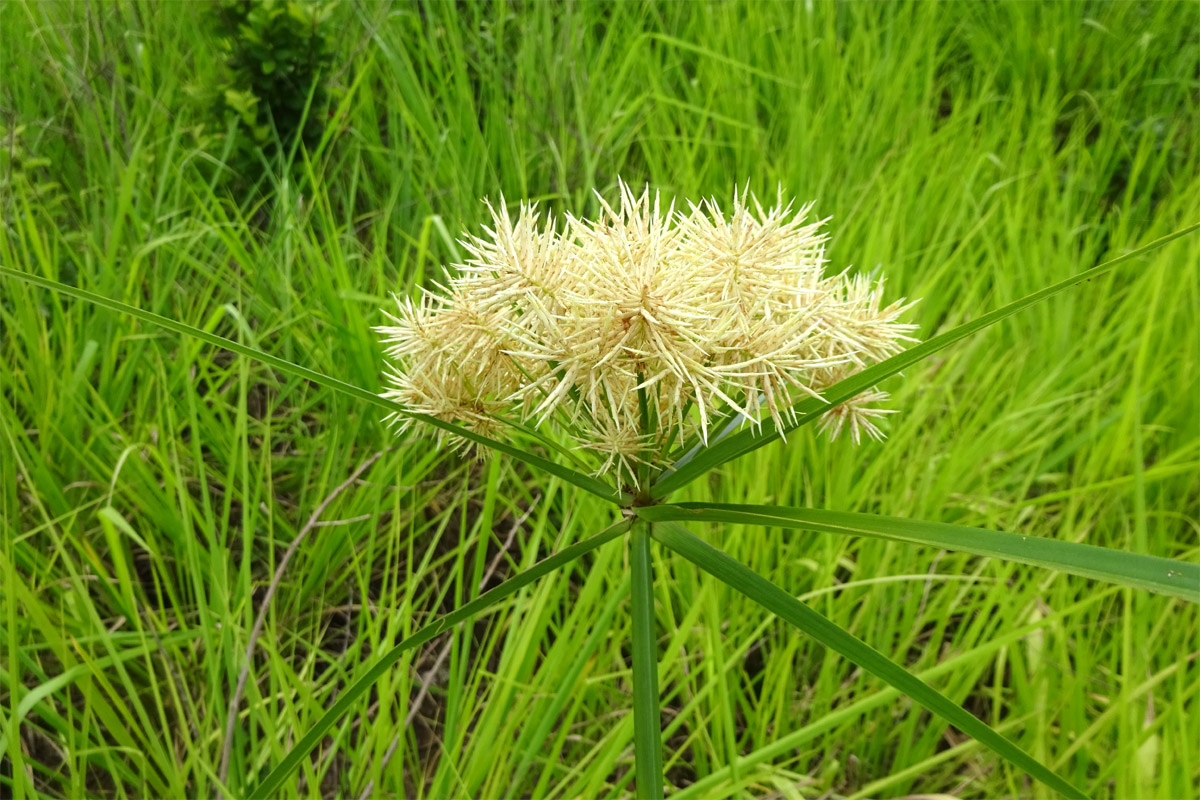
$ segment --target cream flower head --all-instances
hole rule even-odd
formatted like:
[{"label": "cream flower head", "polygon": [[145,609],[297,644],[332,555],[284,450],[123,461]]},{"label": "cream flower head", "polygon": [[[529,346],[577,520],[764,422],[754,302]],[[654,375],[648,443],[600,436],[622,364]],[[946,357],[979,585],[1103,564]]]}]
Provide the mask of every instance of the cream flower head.
[{"label": "cream flower head", "polygon": [[[899,321],[904,302],[882,303],[882,282],[843,273],[826,277],[822,221],[809,221],[810,205],[797,209],[781,200],[767,210],[751,195],[735,193],[728,217],[712,200],[679,208],[646,189],[638,196],[622,181],[616,208],[600,199],[601,215],[594,221],[567,215],[559,224],[523,203],[514,222],[503,208],[490,206],[492,227],[462,242],[470,256],[445,287],[402,301],[381,332],[391,366],[386,396],[410,409],[496,438],[509,425],[561,425],[584,450],[597,452],[596,472],[615,472],[619,483],[636,488],[639,463],[657,466],[673,446],[692,440],[706,443],[715,423],[740,414],[754,426],[768,417],[783,423],[798,395],[819,396],[822,390],[904,348],[916,327]],[[833,437],[847,427],[854,440],[882,435],[872,420],[887,411],[873,406],[887,395],[873,389],[827,412],[820,426]],[[414,421],[398,414],[393,421],[404,431]],[[439,443],[453,436],[439,430]]]}]

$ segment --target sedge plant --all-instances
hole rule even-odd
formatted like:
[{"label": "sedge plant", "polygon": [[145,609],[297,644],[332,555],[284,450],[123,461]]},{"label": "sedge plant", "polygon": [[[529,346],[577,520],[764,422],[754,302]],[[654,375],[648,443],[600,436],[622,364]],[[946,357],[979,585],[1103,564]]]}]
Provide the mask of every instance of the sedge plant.
[{"label": "sedge plant", "polygon": [[389,360],[389,388],[382,396],[196,328],[45,278],[0,267],[3,274],[105,306],[248,356],[384,409],[402,435],[417,425],[433,426],[441,443],[487,455],[504,454],[613,504],[614,524],[593,536],[565,548],[396,643],[363,672],[250,792],[251,797],[272,797],[334,725],[406,652],[479,614],[522,588],[609,542],[626,540],[631,574],[632,652],[636,795],[664,796],[651,547],[665,547],[880,679],[1064,796],[1086,798],[1087,794],[901,666],[682,526],[689,521],[759,525],[884,539],[1005,559],[1200,603],[1200,565],[1064,541],[930,522],[810,508],[669,502],[671,494],[710,471],[814,423],[830,436],[883,438],[878,420],[889,412],[879,382],[969,335],[1198,228],[1192,225],[918,344],[903,301],[883,302],[883,280],[826,269],[822,223],[782,200],[769,207],[736,192],[729,215],[711,201],[678,206],[620,184],[620,200],[591,221],[568,215],[559,223],[522,204],[514,221],[500,203],[485,234],[462,242],[470,256],[447,285],[400,303],[380,330]]}]

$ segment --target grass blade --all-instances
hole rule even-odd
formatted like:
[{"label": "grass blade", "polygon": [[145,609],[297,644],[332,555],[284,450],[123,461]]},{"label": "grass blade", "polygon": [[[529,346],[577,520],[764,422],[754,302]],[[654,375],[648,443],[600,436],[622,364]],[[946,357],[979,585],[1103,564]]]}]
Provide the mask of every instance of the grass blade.
[{"label": "grass blade", "polygon": [[785,434],[816,419],[830,409],[870,388],[885,379],[962,339],[1086,280],[1090,280],[1169,242],[1200,229],[1200,223],[1195,223],[1138,248],[1011,303],[906,350],[844,380],[824,391],[824,401],[810,397],[792,406],[793,417],[780,430],[771,419],[764,420],[758,428],[748,427],[707,447],[690,451],[670,468],[664,471],[651,490],[651,497],[661,498],[680,488],[713,468],[775,441]]},{"label": "grass blade", "polygon": [[918,703],[991,749],[998,755],[1024,770],[1062,795],[1073,798],[1087,798],[1084,793],[1062,779],[1015,744],[903,668],[739,562],[687,532],[683,527],[673,522],[661,522],[653,526],[654,538],[757,603],[902,692]]},{"label": "grass blade", "polygon": [[291,375],[368,403],[387,411],[415,419],[509,456],[531,466],[554,475],[596,496],[617,504],[625,504],[631,498],[604,482],[524,450],[429,416],[408,411],[401,405],[354,385],[301,366],[286,360],[192,326],[127,304],[104,296],[50,279],[0,266],[0,276],[14,278],[112,310],[251,358]]},{"label": "grass blade", "polygon": [[349,686],[264,779],[246,795],[253,800],[279,796],[282,784],[300,765],[342,715],[407,651],[419,646],[454,626],[471,618],[538,579],[623,534],[630,526],[630,520],[622,520],[597,535],[568,547],[542,560],[526,571],[504,582],[452,612],[425,626],[398,644],[384,655],[361,677]]},{"label": "grass blade", "polygon": [[638,508],[638,515],[647,520],[724,522],[809,530],[886,539],[1005,559],[1180,598],[1195,603],[1200,603],[1200,565],[1166,558],[1138,554],[1089,545],[963,526],[859,513],[758,505],[683,503]]},{"label": "grass blade", "polygon": [[661,723],[657,675],[658,665],[655,631],[653,580],[650,552],[650,524],[639,520],[634,526],[629,539],[631,570],[633,686],[635,740],[635,763],[636,797],[654,800],[663,798],[663,765],[661,747]]}]

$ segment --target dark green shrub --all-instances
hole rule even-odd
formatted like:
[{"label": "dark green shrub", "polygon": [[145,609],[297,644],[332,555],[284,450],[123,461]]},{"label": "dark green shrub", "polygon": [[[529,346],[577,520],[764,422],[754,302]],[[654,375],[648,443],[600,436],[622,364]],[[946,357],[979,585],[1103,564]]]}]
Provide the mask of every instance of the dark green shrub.
[{"label": "dark green shrub", "polygon": [[329,104],[328,75],[333,56],[332,4],[298,0],[218,0],[210,13],[224,59],[225,77],[206,93],[214,115],[212,137],[216,152],[227,151],[226,162],[241,181],[252,182],[260,175],[264,156],[269,160],[289,151],[298,140],[313,148],[321,139]]}]

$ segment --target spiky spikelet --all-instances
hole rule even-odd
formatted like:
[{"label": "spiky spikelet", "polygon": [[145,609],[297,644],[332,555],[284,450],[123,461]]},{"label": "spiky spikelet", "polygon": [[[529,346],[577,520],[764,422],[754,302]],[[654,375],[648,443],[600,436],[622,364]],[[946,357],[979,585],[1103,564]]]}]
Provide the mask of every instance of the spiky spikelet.
[{"label": "spiky spikelet", "polygon": [[[622,182],[616,207],[600,200],[602,212],[595,221],[567,215],[560,226],[540,216],[533,205],[521,204],[516,220],[491,205],[492,227],[462,243],[470,256],[446,286],[415,301],[403,300],[381,332],[392,367],[386,396],[413,410],[496,437],[507,422],[563,425],[580,439],[579,447],[600,453],[599,472],[616,472],[619,483],[635,484],[636,465],[658,460],[662,449],[697,436],[706,442],[714,417],[738,410],[755,425],[768,417],[783,423],[798,395],[820,396],[822,390],[902,349],[916,327],[899,321],[904,301],[883,304],[882,281],[844,274],[825,276],[823,221],[809,221],[810,205],[795,209],[781,200],[767,210],[752,196],[736,194],[728,218],[711,199],[679,211],[645,189],[639,196]],[[825,414],[821,427],[832,436],[847,428],[854,440],[882,435],[873,421],[887,411],[872,406],[887,396],[874,388]],[[400,415],[395,420],[402,430],[412,422]]]}]

